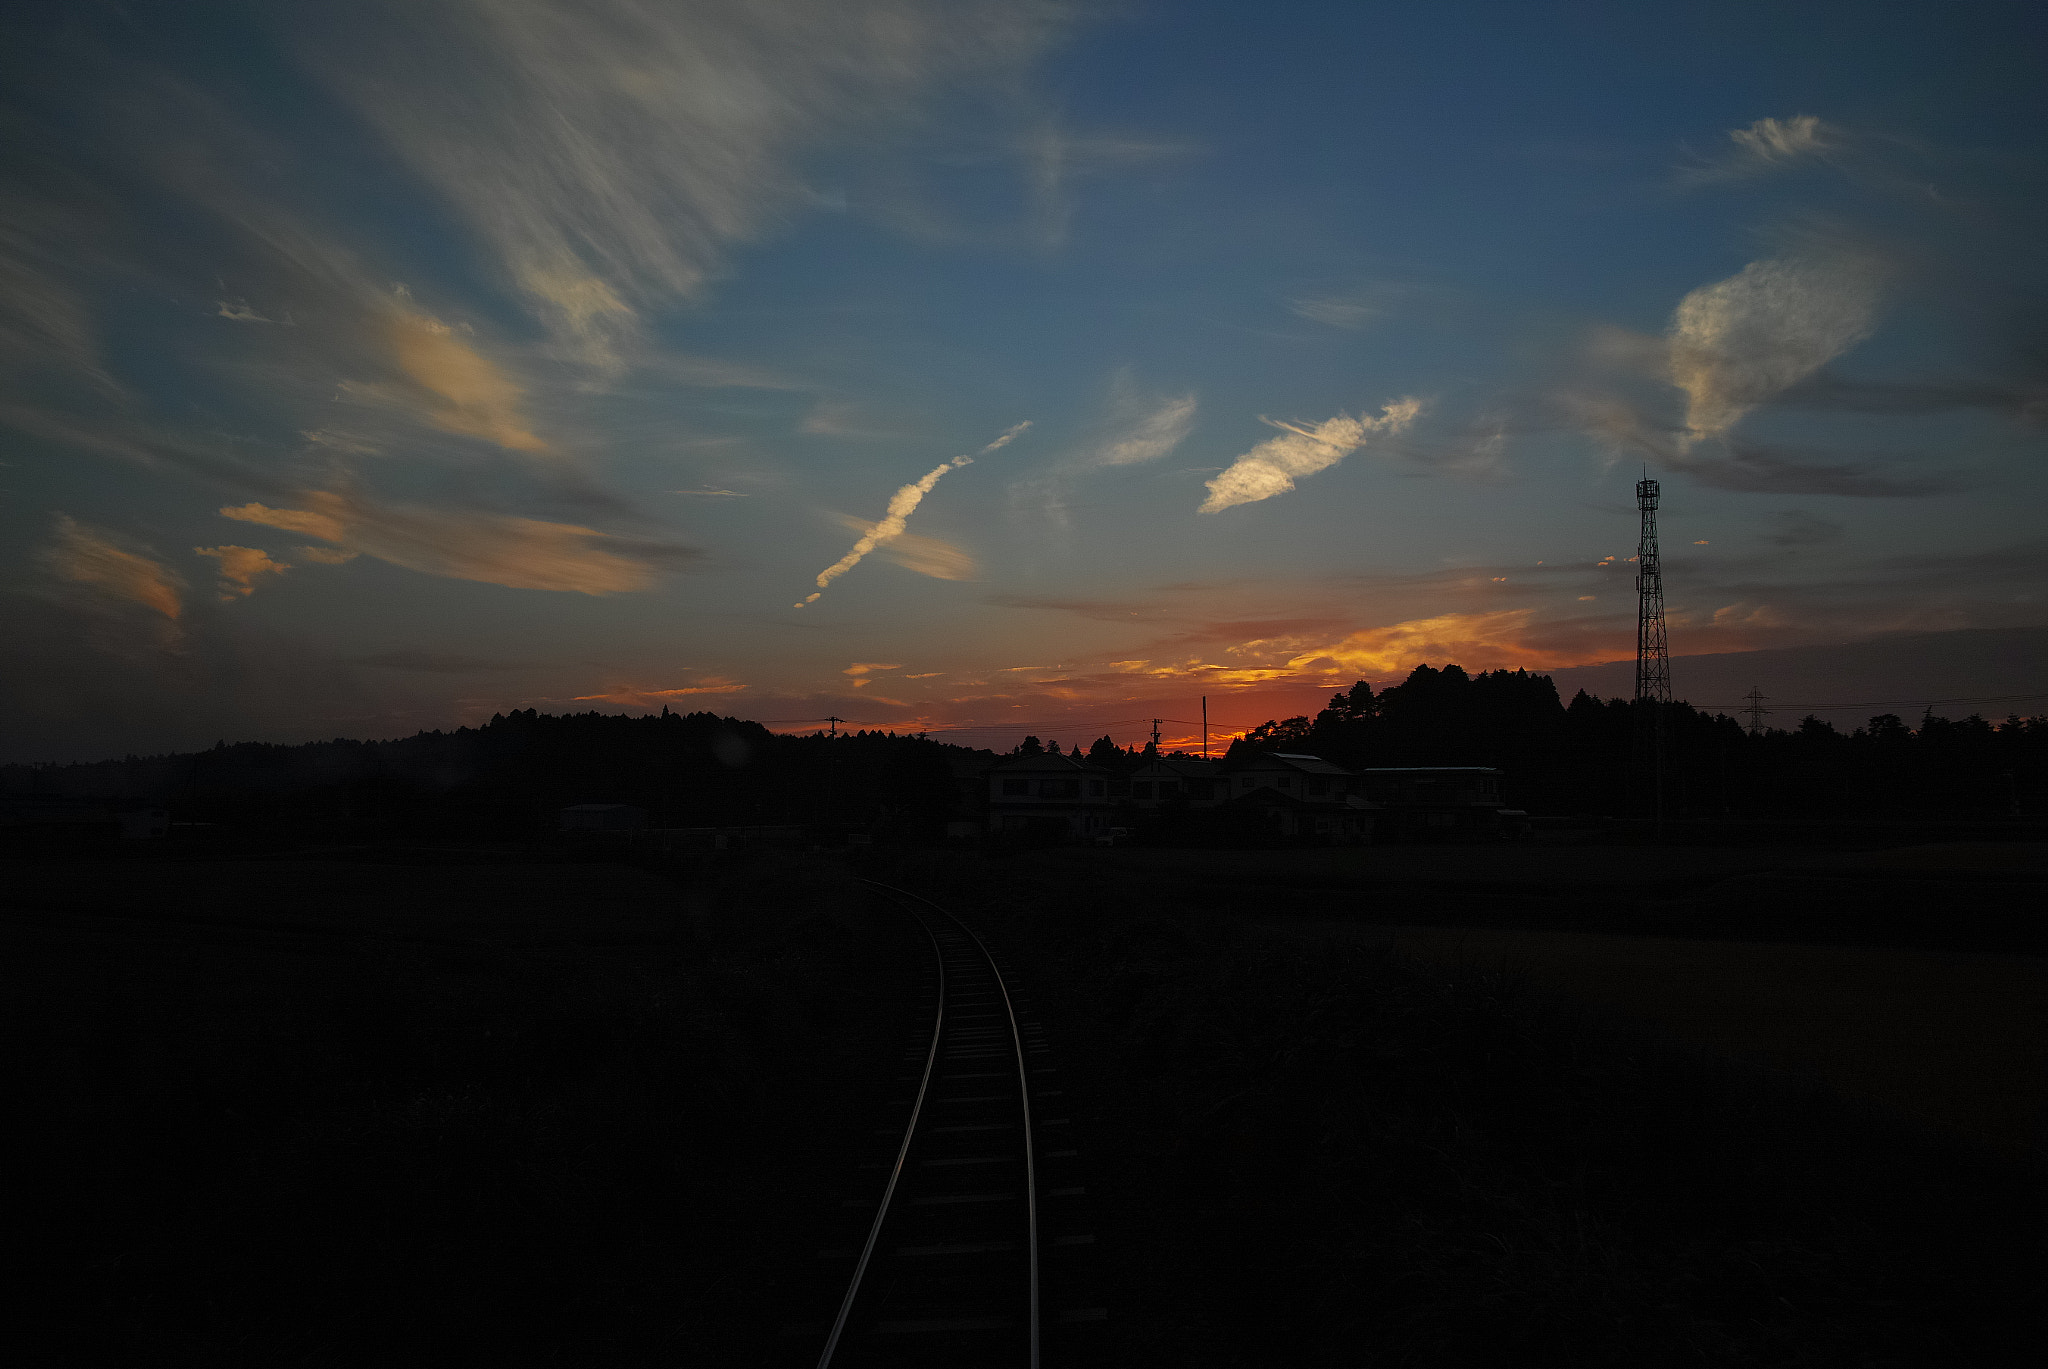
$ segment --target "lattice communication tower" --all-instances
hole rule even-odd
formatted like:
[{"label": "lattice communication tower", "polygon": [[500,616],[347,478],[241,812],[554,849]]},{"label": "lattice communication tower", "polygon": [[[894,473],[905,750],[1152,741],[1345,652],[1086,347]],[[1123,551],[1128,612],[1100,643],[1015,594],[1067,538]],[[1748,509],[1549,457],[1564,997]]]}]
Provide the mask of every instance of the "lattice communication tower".
[{"label": "lattice communication tower", "polygon": [[1654,820],[1661,840],[1665,813],[1666,726],[1670,691],[1670,675],[1656,514],[1660,491],[1659,482],[1645,477],[1636,485],[1641,522],[1636,581],[1639,604],[1638,634],[1634,700],[1634,758],[1640,793]]},{"label": "lattice communication tower", "polygon": [[1636,486],[1641,525],[1636,583],[1639,606],[1635,699],[1661,705],[1670,702],[1670,675],[1656,513],[1659,505],[1660,482],[1645,478]]}]

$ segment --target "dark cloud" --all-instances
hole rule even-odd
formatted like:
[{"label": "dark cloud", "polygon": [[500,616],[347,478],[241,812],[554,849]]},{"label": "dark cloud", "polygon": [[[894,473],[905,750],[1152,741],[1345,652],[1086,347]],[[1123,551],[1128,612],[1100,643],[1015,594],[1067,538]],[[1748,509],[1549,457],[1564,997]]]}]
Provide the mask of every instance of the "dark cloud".
[{"label": "dark cloud", "polygon": [[1703,449],[1685,453],[1671,452],[1662,457],[1664,467],[1684,473],[1710,487],[1740,492],[1826,495],[1867,498],[1916,498],[1948,493],[1964,488],[1967,482],[1955,473],[1903,476],[1885,474],[1877,461],[1835,460],[1828,453],[1761,443],[1730,440],[1724,445],[1725,456],[1699,454]]},{"label": "dark cloud", "polygon": [[2036,420],[2048,413],[2048,377],[2036,376],[2017,379],[1983,378],[1950,378],[1926,380],[1859,380],[1824,371],[1781,393],[1774,402],[1778,406],[1855,413],[1900,415],[1927,414],[1976,409]]},{"label": "dark cloud", "polygon": [[1094,620],[1123,622],[1135,617],[1145,617],[1150,607],[1137,602],[1054,598],[1004,594],[987,596],[983,602],[1002,607],[1063,612]]},{"label": "dark cloud", "polygon": [[[1856,725],[1875,712],[1904,713],[1914,704],[1949,698],[2014,694],[2037,690],[2048,664],[2048,627],[2018,627],[1875,635],[1859,641],[1673,657],[1673,694],[1698,706],[1735,713],[1752,687],[1760,687],[1774,711],[1769,725],[1790,728],[1805,711],[1819,712],[1841,726]],[[1632,661],[1549,672],[1566,698],[1581,687],[1599,696],[1625,696],[1631,688]],[[1964,705],[1934,710],[1950,717],[1966,716],[1974,708]],[[1981,710],[1994,717],[2006,712],[2008,706],[1986,703]],[[2021,712],[2038,711],[2039,702],[2016,705]]]},{"label": "dark cloud", "polygon": [[23,595],[0,595],[0,640],[7,641],[8,669],[0,672],[0,710],[10,721],[3,757],[7,761],[89,761],[121,754],[201,749],[220,739],[298,742],[336,736],[396,735],[419,727],[423,716],[393,713],[390,702],[365,689],[349,666],[322,653],[314,644],[261,629],[201,601],[188,609],[175,642],[140,633],[113,640],[101,622],[83,618],[65,604]]},{"label": "dark cloud", "polygon": [[356,658],[354,664],[404,671],[441,674],[517,671],[530,668],[529,663],[503,662],[459,654],[410,649],[399,649]]},{"label": "dark cloud", "polygon": [[1815,516],[1802,510],[1787,510],[1767,516],[1767,531],[1758,534],[1758,539],[1779,546],[1809,546],[1839,540],[1844,532],[1843,524]]},{"label": "dark cloud", "polygon": [[1909,555],[1886,558],[1875,563],[1880,569],[1929,574],[1984,575],[2022,574],[2026,582],[2037,583],[2048,576],[2048,542],[2031,542],[2008,547],[1973,552]]}]

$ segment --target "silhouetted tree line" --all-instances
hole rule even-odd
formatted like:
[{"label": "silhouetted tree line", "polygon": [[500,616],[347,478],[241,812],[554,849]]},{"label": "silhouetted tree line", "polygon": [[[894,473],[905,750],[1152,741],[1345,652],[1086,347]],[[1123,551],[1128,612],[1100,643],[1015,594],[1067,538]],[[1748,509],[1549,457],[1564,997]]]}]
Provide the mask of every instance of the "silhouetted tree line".
[{"label": "silhouetted tree line", "polygon": [[[1812,715],[1793,728],[1750,733],[1737,719],[1675,702],[1664,707],[1666,796],[1673,812],[1825,815],[1831,811],[1998,812],[2039,803],[2048,777],[2048,718],[1956,721],[1928,715],[1912,728],[1896,715],[1880,715],[1847,733]],[[1303,751],[1350,767],[1493,765],[1507,771],[1510,803],[1540,813],[1625,813],[1642,802],[1646,787],[1636,748],[1636,706],[1626,699],[1597,700],[1581,690],[1565,705],[1550,677],[1519,670],[1469,674],[1457,665],[1422,666],[1401,683],[1378,692],[1363,680],[1336,696],[1320,714],[1266,722],[1233,744],[1231,751]]]},{"label": "silhouetted tree line", "polygon": [[152,800],[169,803],[177,820],[276,830],[344,831],[355,834],[479,834],[553,829],[559,809],[579,803],[623,803],[645,808],[654,826],[856,825],[913,838],[941,830],[955,793],[951,757],[994,757],[908,735],[861,731],[837,735],[778,736],[757,723],[705,713],[628,716],[597,713],[548,715],[530,709],[494,716],[488,724],[388,741],[335,740],[301,745],[219,744],[204,752],[59,767],[6,766],[4,790]]},{"label": "silhouetted tree line", "polygon": [[[554,829],[559,808],[592,801],[638,805],[656,826],[858,825],[885,837],[928,839],[971,810],[977,773],[996,754],[883,731],[778,736],[757,723],[706,713],[545,715],[531,709],[495,716],[488,724],[385,741],[218,745],[203,752],[58,767],[0,768],[0,790],[168,803],[177,821],[307,833],[475,835]],[[2048,719],[1922,718],[1916,727],[1884,714],[1845,734],[1817,717],[1752,736],[1737,720],[1677,703],[1665,707],[1667,806],[1672,815],[1989,814],[2040,806],[2048,791]],[[1230,753],[1301,750],[1350,767],[1484,765],[1507,771],[1509,804],[1541,814],[1641,813],[1646,787],[1634,758],[1635,706],[1579,693],[1566,705],[1549,677],[1518,670],[1477,673],[1425,666],[1379,693],[1361,680],[1315,715],[1268,721],[1231,745]],[[1106,736],[1063,753],[1117,770],[1143,763],[1151,748],[1120,748]],[[1032,736],[1011,754],[1056,749]]]}]

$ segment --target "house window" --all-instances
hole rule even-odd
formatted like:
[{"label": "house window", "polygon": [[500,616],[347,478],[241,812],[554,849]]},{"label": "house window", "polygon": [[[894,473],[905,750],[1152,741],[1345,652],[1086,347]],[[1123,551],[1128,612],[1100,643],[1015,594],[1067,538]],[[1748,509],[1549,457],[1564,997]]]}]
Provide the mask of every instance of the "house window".
[{"label": "house window", "polygon": [[1002,791],[1005,796],[1029,795],[1029,781],[1024,779],[1003,779],[1002,784]]},{"label": "house window", "polygon": [[1153,782],[1133,782],[1131,788],[1133,798],[1150,800],[1153,796]]},{"label": "house window", "polygon": [[1079,795],[1079,781],[1068,779],[1048,779],[1040,782],[1039,794],[1044,798],[1073,798]]},{"label": "house window", "polygon": [[1329,786],[1329,781],[1321,777],[1312,777],[1305,781],[1306,791],[1311,794],[1324,794],[1328,792]]},{"label": "house window", "polygon": [[1188,796],[1192,799],[1207,800],[1213,798],[1213,782],[1206,780],[1188,781],[1187,788]]},{"label": "house window", "polygon": [[1292,787],[1292,776],[1279,776],[1276,782],[1278,787],[1282,789],[1287,789]]},{"label": "house window", "polygon": [[1104,795],[1105,791],[1105,782],[1101,780],[1091,780],[1089,783],[1089,791],[1091,796],[1100,797]]},{"label": "house window", "polygon": [[1239,782],[1240,788],[1247,789],[1251,788],[1255,781],[1250,777],[1244,777]]}]

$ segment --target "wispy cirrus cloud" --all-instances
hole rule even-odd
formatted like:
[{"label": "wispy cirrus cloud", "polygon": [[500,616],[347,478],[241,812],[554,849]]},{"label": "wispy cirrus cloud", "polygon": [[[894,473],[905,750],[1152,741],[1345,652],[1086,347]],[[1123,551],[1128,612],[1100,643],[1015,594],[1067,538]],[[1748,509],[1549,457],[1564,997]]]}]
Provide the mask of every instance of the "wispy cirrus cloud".
[{"label": "wispy cirrus cloud", "polygon": [[425,421],[442,431],[484,439],[508,450],[539,453],[549,450],[547,443],[532,433],[520,407],[524,389],[448,325],[428,315],[403,308],[394,309],[385,326],[392,353],[402,371],[430,397],[424,408]]},{"label": "wispy cirrus cloud", "polygon": [[215,316],[233,321],[269,324],[278,322],[255,312],[246,301],[229,301],[218,301]]},{"label": "wispy cirrus cloud", "polygon": [[1056,120],[1045,120],[1023,137],[1021,148],[1034,210],[1035,234],[1043,247],[1057,247],[1066,239],[1075,209],[1075,189],[1079,183],[1112,175],[1127,175],[1141,167],[1183,161],[1199,150],[1191,144],[1108,133],[1074,133]]},{"label": "wispy cirrus cloud", "polygon": [[[876,553],[893,564],[931,578],[954,581],[972,580],[978,576],[979,567],[973,555],[964,548],[942,539],[910,533],[906,531],[881,544]],[[862,537],[872,535],[878,526],[867,520],[849,515],[834,515],[835,521]]]},{"label": "wispy cirrus cloud", "polygon": [[0,110],[0,135],[16,149],[0,192],[0,365],[5,367],[0,379],[16,382],[38,372],[85,380],[101,399],[122,389],[104,366],[91,310],[74,277],[81,266],[92,264],[114,208],[81,183],[76,174],[49,158],[39,159],[23,150],[46,142],[47,133],[22,127],[9,111]]},{"label": "wispy cirrus cloud", "polygon": [[1339,414],[1313,427],[1263,418],[1263,422],[1282,430],[1282,435],[1258,444],[1207,484],[1209,494],[1197,512],[1210,514],[1294,490],[1297,480],[1334,466],[1378,434],[1397,434],[1412,424],[1424,408],[1421,400],[1409,397],[1386,404],[1379,416]]},{"label": "wispy cirrus cloud", "polygon": [[749,689],[748,684],[721,676],[709,676],[693,684],[667,688],[644,688],[620,686],[605,692],[572,697],[573,701],[603,701],[629,706],[654,707],[679,699],[697,696],[740,693]]},{"label": "wispy cirrus cloud", "polygon": [[83,588],[112,605],[139,605],[175,623],[183,615],[183,579],[163,563],[108,530],[80,522],[67,515],[57,515],[52,542],[41,553],[45,566],[61,580]]},{"label": "wispy cirrus cloud", "polygon": [[567,9],[538,0],[506,0],[488,5],[371,4],[377,23],[349,6],[342,21],[307,33],[307,55],[421,174],[456,206],[554,336],[557,346],[601,376],[618,372],[641,342],[640,308],[689,298],[722,269],[726,251],[806,199],[797,159],[820,145],[907,120],[933,91],[1012,69],[1036,53],[1068,15],[1051,3],[936,3],[908,0],[849,6],[813,0],[711,0],[680,6],[601,0]]},{"label": "wispy cirrus cloud", "polygon": [[1416,282],[1397,280],[1375,280],[1288,298],[1286,302],[1290,313],[1344,331],[1360,331],[1389,316],[1400,306],[1427,292],[1430,288]]},{"label": "wispy cirrus cloud", "polygon": [[1153,461],[1173,452],[1191,433],[1199,404],[1193,392],[1176,395],[1150,395],[1140,392],[1127,367],[1113,377],[1108,417],[1089,452],[1089,460],[1102,466],[1121,466]]},{"label": "wispy cirrus cloud", "polygon": [[1805,162],[1824,158],[1842,147],[1846,136],[1843,130],[1812,115],[1799,114],[1787,118],[1767,117],[1726,133],[1731,147],[1702,164],[1679,170],[1679,182],[1692,185],[1748,179]]},{"label": "wispy cirrus cloud", "polygon": [[1032,425],[1027,420],[1014,426],[972,455],[963,455],[941,464],[915,482],[900,487],[891,498],[883,518],[870,526],[846,555],[820,573],[816,579],[817,590],[792,606],[800,609],[816,601],[833,580],[849,571],[870,553],[903,535],[909,517],[939,480],[950,471],[973,463],[975,459],[1005,447]]},{"label": "wispy cirrus cloud", "polygon": [[415,506],[378,503],[356,495],[314,490],[301,496],[302,508],[269,507],[259,502],[221,508],[221,516],[318,538],[352,551],[426,574],[520,588],[600,595],[649,589],[662,565],[694,558],[698,553],[684,547],[617,537],[589,527],[473,511],[441,511]]}]

